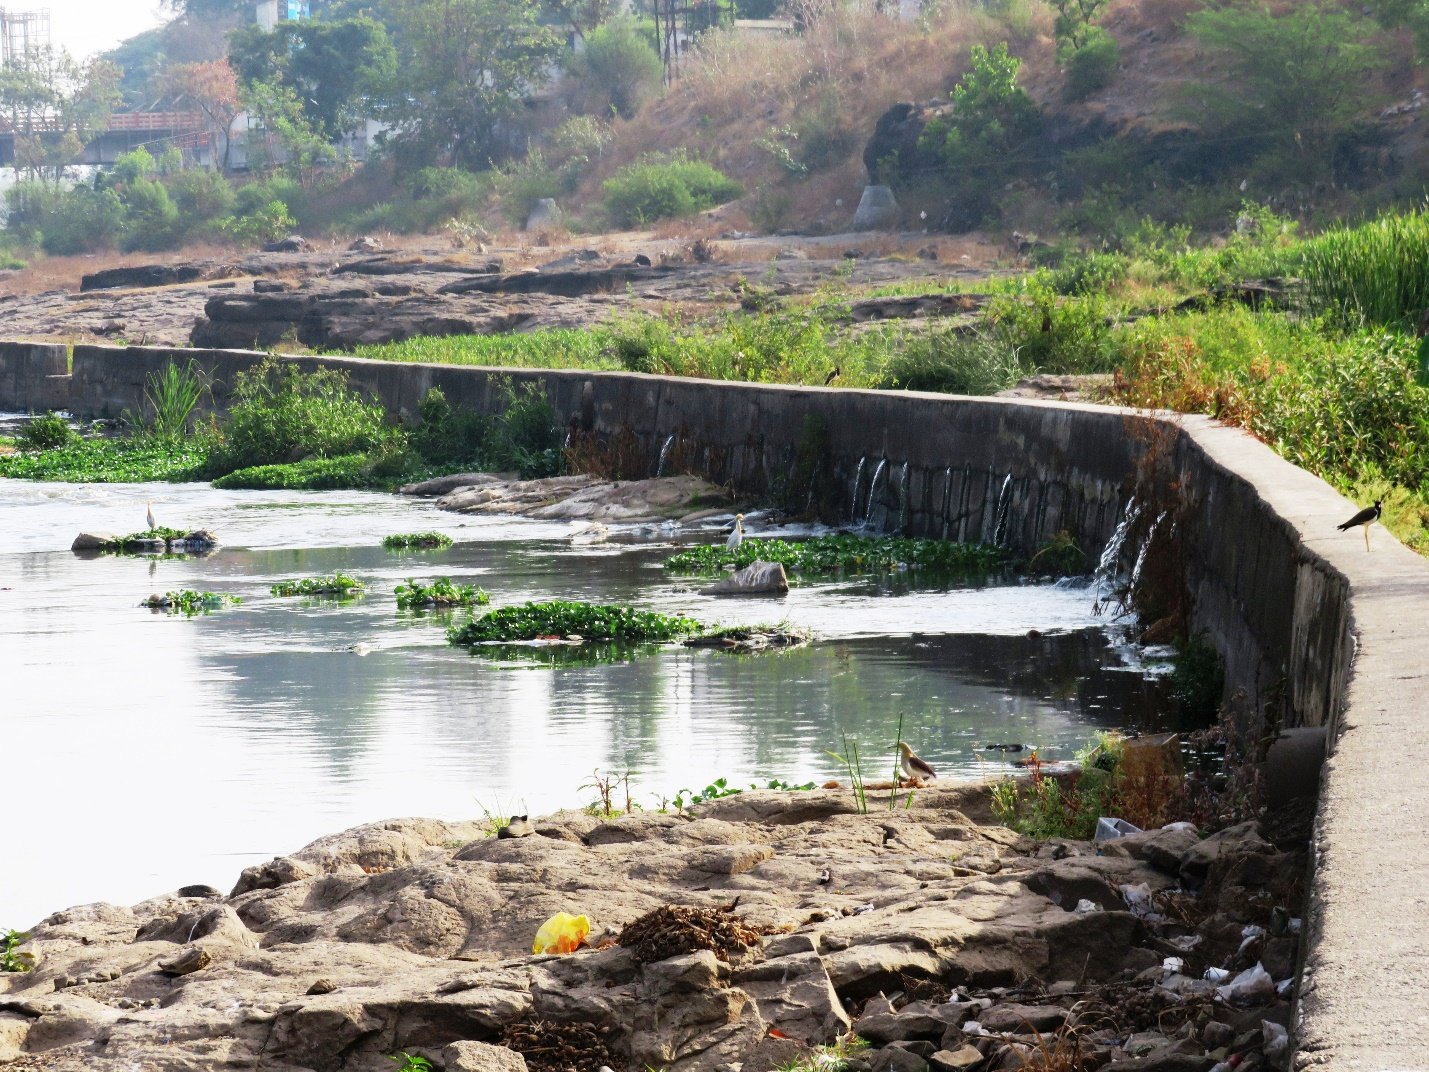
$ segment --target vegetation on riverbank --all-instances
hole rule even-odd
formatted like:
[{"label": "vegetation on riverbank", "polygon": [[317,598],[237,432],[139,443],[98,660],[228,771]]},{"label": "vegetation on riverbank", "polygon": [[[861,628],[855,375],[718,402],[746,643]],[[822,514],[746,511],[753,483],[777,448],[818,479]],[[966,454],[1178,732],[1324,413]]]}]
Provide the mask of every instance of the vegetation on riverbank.
[{"label": "vegetation on riverbank", "polygon": [[715,572],[729,567],[742,568],[755,561],[778,562],[791,572],[806,574],[858,574],[908,568],[955,573],[991,573],[1007,565],[1007,552],[1001,548],[980,544],[960,544],[942,540],[836,534],[796,541],[747,537],[734,551],[720,545],[695,546],[671,556],[664,564],[667,570],[690,573]]},{"label": "vegetation on riverbank", "polygon": [[223,415],[198,424],[191,418],[200,396],[198,372],[171,363],[148,379],[145,410],[129,417],[126,434],[79,434],[60,417],[49,415],[31,420],[17,439],[15,453],[0,453],[0,477],[89,483],[210,480],[219,488],[305,490],[343,488],[393,489],[403,483],[461,470],[517,471],[529,478],[562,472],[561,433],[549,402],[539,390],[501,386],[505,407],[492,417],[454,409],[435,388],[420,403],[421,423],[413,427],[389,422],[382,406],[353,391],[341,370],[307,370],[271,359],[237,376],[231,408]]}]

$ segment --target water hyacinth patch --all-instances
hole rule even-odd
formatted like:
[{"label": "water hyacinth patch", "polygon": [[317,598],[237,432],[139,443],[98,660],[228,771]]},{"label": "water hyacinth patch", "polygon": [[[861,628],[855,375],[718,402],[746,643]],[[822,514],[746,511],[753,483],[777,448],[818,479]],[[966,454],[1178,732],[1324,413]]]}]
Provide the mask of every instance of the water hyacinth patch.
[{"label": "water hyacinth patch", "polygon": [[742,568],[756,561],[779,562],[790,572],[809,574],[846,574],[880,572],[904,567],[967,573],[991,572],[1008,564],[1005,549],[983,544],[962,544],[939,540],[881,536],[875,537],[836,534],[795,542],[776,539],[747,539],[732,551],[721,545],[693,547],[666,560],[665,569],[690,573],[713,572],[729,567]]},{"label": "water hyacinth patch", "polygon": [[419,533],[395,534],[383,538],[382,545],[385,549],[392,550],[419,549],[441,549],[452,546],[453,541],[451,537],[439,532],[423,532]]},{"label": "water hyacinth patch", "polygon": [[308,596],[323,595],[349,596],[361,593],[365,586],[363,582],[339,571],[331,576],[282,581],[270,587],[271,595],[280,597],[304,595]]},{"label": "water hyacinth patch", "polygon": [[395,591],[398,606],[404,608],[442,608],[464,606],[485,605],[490,602],[490,596],[482,589],[472,585],[453,584],[449,578],[442,577],[427,585],[409,578],[405,584],[399,584]]},{"label": "water hyacinth patch", "polygon": [[498,609],[462,626],[449,629],[448,638],[452,644],[472,644],[579,638],[586,642],[664,642],[702,630],[701,623],[683,616],[673,616],[621,606],[554,600],[528,603]]},{"label": "water hyacinth patch", "polygon": [[188,617],[201,613],[206,613],[225,605],[236,605],[242,602],[241,597],[210,592],[202,592],[195,590],[185,589],[151,595],[141,602],[140,606],[176,614],[181,613]]}]

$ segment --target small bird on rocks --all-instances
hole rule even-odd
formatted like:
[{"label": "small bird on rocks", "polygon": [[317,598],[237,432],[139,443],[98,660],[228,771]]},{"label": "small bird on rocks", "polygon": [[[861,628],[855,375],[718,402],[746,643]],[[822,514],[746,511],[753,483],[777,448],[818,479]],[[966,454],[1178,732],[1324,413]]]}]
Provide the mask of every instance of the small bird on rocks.
[{"label": "small bird on rocks", "polygon": [[920,781],[935,779],[937,775],[935,770],[925,761],[914,753],[909,745],[905,742],[900,741],[898,745],[901,754],[900,759],[900,765],[903,772],[910,781]]},{"label": "small bird on rocks", "polygon": [[1381,515],[1382,500],[1375,500],[1372,506],[1362,509],[1347,521],[1337,526],[1337,530],[1344,531],[1355,526],[1363,526],[1364,534],[1366,550],[1369,551],[1368,531],[1370,524],[1379,519]]},{"label": "small bird on rocks", "polygon": [[743,514],[735,514],[734,528],[727,540],[726,545],[727,549],[731,551],[737,550],[742,543],[744,538],[744,534],[742,523],[744,516]]}]

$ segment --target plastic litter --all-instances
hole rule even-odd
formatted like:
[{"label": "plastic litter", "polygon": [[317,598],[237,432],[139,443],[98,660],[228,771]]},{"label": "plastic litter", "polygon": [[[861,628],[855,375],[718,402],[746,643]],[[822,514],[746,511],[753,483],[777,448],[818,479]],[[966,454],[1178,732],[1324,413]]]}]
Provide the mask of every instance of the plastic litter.
[{"label": "plastic litter", "polygon": [[1179,821],[1165,825],[1159,829],[1163,831],[1180,831],[1184,830],[1193,832],[1197,832],[1197,827],[1192,823],[1183,821]]},{"label": "plastic litter", "polygon": [[988,1034],[980,1022],[973,1020],[969,1020],[963,1024],[961,1030],[966,1035],[980,1036]]},{"label": "plastic litter", "polygon": [[1233,980],[1216,988],[1216,993],[1222,1000],[1234,1005],[1247,1005],[1258,1004],[1270,1001],[1275,995],[1275,984],[1262,964],[1258,962],[1254,966],[1238,974]]},{"label": "plastic litter", "polygon": [[1264,927],[1254,924],[1249,924],[1244,927],[1242,931],[1243,940],[1238,950],[1237,955],[1245,953],[1248,948],[1257,940],[1264,937],[1266,933]]},{"label": "plastic litter", "polygon": [[584,915],[575,916],[564,912],[558,912],[543,923],[537,932],[532,949],[533,954],[554,953],[559,954],[570,953],[579,948],[589,933],[590,927],[588,917]]},{"label": "plastic litter", "polygon": [[1277,996],[1282,997],[1288,997],[1294,989],[1294,981],[1291,977],[1277,983],[1275,988]]},{"label": "plastic litter", "polygon": [[1269,1021],[1262,1021],[1263,1051],[1266,1058],[1273,1062],[1278,1062],[1284,1055],[1288,1047],[1288,1032],[1286,1027]]},{"label": "plastic litter", "polygon": [[1140,828],[1120,818],[1106,817],[1098,817],[1093,841],[1098,844],[1119,838],[1129,834],[1143,832]]},{"label": "plastic litter", "polygon": [[1077,913],[1089,913],[1103,911],[1100,905],[1088,899],[1083,898],[1079,900],[1074,911]]},{"label": "plastic litter", "polygon": [[1165,941],[1178,952],[1189,953],[1202,943],[1203,936],[1199,934],[1190,934],[1169,938]]},{"label": "plastic litter", "polygon": [[1219,985],[1224,983],[1229,979],[1232,974],[1230,970],[1216,967],[1210,967],[1204,972],[1203,979],[1212,983]]},{"label": "plastic litter", "polygon": [[1164,922],[1166,917],[1155,910],[1152,899],[1152,891],[1146,882],[1136,884],[1121,884],[1119,889],[1128,908],[1134,915],[1149,922]]}]

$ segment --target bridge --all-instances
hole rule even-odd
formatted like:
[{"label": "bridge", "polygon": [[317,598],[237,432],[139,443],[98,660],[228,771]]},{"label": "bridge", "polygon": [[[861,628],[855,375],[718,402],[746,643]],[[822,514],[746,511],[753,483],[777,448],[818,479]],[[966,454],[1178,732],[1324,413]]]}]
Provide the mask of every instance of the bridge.
[{"label": "bridge", "polygon": [[[142,111],[113,113],[106,130],[89,141],[78,156],[68,163],[79,165],[111,164],[122,154],[141,147],[160,150],[172,145],[190,153],[200,153],[211,146],[214,140],[208,119],[198,111]],[[0,116],[0,167],[14,167],[17,130],[5,119]],[[38,133],[42,138],[59,134],[59,127],[54,119],[41,118],[27,123],[23,133]]]}]

